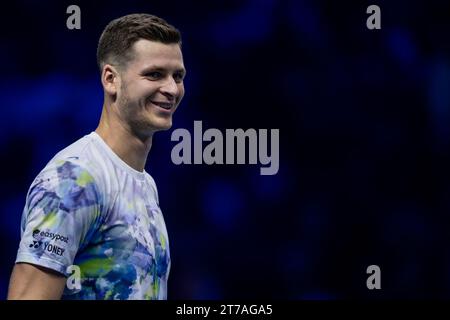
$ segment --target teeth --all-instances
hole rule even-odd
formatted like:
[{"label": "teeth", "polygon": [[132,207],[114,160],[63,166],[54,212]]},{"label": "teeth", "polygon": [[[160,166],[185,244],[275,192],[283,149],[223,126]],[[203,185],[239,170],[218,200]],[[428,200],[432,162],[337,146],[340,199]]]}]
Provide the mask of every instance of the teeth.
[{"label": "teeth", "polygon": [[170,103],[154,102],[153,103],[161,107],[162,108],[169,110],[172,108],[172,104]]}]

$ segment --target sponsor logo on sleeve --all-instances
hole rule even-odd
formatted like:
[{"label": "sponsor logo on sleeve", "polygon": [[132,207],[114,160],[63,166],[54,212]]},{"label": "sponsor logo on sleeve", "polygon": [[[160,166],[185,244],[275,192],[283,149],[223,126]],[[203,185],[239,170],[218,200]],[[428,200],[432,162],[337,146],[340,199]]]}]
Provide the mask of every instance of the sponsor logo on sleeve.
[{"label": "sponsor logo on sleeve", "polygon": [[[64,236],[57,233],[53,233],[48,231],[42,231],[38,229],[34,229],[32,235],[34,239],[32,243],[28,247],[35,249],[43,248],[43,250],[54,254],[60,256],[64,254],[65,249],[57,245],[59,241],[64,245],[64,243],[68,243],[69,240],[67,236]],[[43,240],[49,239],[47,242]]]},{"label": "sponsor logo on sleeve", "polygon": [[59,256],[62,256],[65,250],[65,249],[58,246],[49,242],[36,241],[32,241],[34,242],[28,246],[31,248],[37,249],[39,248],[43,248],[43,250],[48,252],[53,253]]},{"label": "sponsor logo on sleeve", "polygon": [[48,231],[49,230],[42,231],[38,229],[35,229],[32,234],[33,238],[34,238],[39,240],[43,238],[48,238],[53,241],[57,242],[58,241],[66,243],[68,243],[69,239],[67,236],[64,236],[57,233],[53,233]]}]

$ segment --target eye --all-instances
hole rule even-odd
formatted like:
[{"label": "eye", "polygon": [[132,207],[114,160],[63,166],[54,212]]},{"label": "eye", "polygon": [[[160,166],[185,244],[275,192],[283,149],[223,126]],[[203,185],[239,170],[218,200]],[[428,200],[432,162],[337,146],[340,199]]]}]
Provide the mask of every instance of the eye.
[{"label": "eye", "polygon": [[156,80],[162,78],[162,73],[157,71],[153,71],[155,72],[150,72],[144,75],[148,78],[153,79],[151,80]]},{"label": "eye", "polygon": [[175,81],[176,82],[178,83],[183,81],[184,77],[184,74],[180,73],[175,73],[173,77]]}]

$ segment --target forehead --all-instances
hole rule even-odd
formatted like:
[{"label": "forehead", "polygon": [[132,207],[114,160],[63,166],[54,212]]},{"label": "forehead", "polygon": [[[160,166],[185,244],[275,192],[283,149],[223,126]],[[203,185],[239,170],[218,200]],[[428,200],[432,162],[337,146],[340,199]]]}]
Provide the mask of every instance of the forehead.
[{"label": "forehead", "polygon": [[183,59],[181,49],[178,44],[165,44],[144,39],[140,39],[132,45],[133,54],[133,58],[128,67],[142,69],[152,66],[172,70],[184,69]]}]

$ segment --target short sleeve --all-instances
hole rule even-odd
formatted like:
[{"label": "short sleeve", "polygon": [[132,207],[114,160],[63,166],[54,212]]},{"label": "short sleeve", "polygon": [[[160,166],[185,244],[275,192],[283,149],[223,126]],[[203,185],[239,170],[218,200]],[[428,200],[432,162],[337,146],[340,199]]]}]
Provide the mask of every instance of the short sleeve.
[{"label": "short sleeve", "polygon": [[22,217],[21,228],[21,239],[17,256],[16,263],[21,262],[30,263],[52,269],[67,276],[69,276],[68,267],[72,265],[77,252],[89,243],[89,239],[93,236],[101,223],[102,197],[92,175],[81,165],[70,161],[60,160],[53,165],[44,169],[36,178],[29,189]]}]

